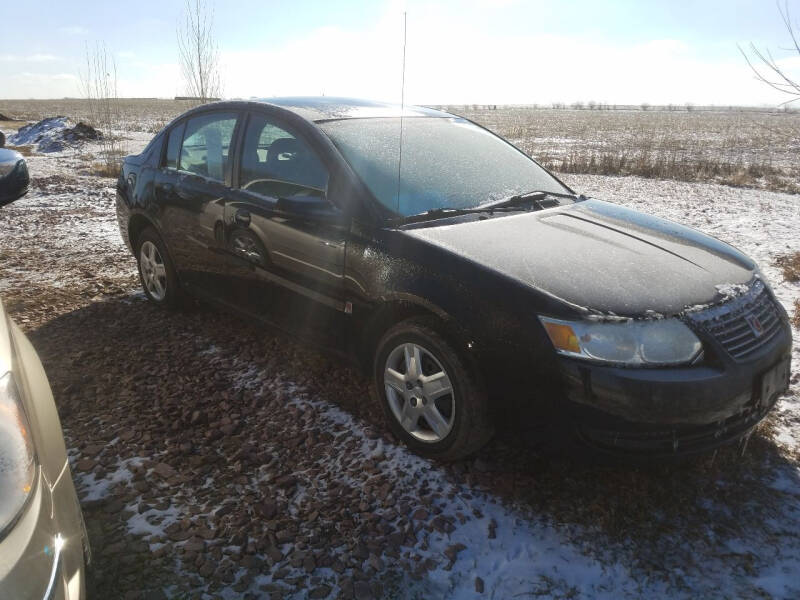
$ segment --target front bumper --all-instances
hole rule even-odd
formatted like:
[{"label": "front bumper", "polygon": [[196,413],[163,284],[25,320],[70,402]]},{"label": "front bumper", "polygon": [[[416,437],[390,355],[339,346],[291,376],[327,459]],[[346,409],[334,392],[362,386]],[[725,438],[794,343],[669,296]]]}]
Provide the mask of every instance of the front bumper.
[{"label": "front bumper", "polygon": [[[681,368],[626,368],[596,365],[578,360],[563,358],[560,365],[566,393],[565,418],[578,443],[602,454],[662,458],[690,455],[709,451],[747,435],[768,413],[788,384],[790,368],[791,333],[787,325],[772,344],[751,361],[744,363],[727,360],[711,361],[704,365]],[[777,371],[778,388],[764,391],[763,381],[769,372],[774,378]]]},{"label": "front bumper", "polygon": [[85,596],[85,576],[84,569],[85,533],[77,498],[68,465],[65,466],[57,482],[49,483],[39,468],[35,494],[30,498],[19,519],[0,542],[0,598],[6,599],[55,600],[83,600]]}]

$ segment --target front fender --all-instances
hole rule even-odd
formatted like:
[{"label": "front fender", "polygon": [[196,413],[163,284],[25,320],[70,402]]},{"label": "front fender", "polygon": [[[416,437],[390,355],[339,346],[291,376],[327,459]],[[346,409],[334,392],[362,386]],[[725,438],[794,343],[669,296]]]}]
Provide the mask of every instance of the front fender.
[{"label": "front fender", "polygon": [[506,399],[529,403],[532,396],[553,397],[545,383],[559,384],[554,352],[536,316],[549,299],[538,296],[536,291],[457,255],[395,231],[381,231],[377,239],[357,238],[349,242],[346,262],[351,291],[367,309],[373,309],[372,321],[385,331],[392,323],[383,318],[385,312],[400,304],[408,308],[394,313],[401,318],[422,313],[437,316],[454,336],[454,340],[498,400],[497,406],[506,405]]}]

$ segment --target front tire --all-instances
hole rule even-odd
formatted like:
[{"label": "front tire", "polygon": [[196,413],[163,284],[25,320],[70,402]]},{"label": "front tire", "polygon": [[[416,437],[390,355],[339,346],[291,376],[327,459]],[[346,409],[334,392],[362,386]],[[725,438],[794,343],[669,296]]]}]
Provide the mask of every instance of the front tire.
[{"label": "front tire", "polygon": [[162,240],[153,228],[147,227],[140,235],[137,241],[137,250],[136,254],[140,279],[144,293],[150,301],[157,305],[172,308],[179,306],[181,294],[176,272]]},{"label": "front tire", "polygon": [[413,318],[401,322],[390,329],[378,343],[374,366],[374,385],[390,428],[410,449],[423,456],[447,461],[461,459],[480,449],[490,438],[493,432],[487,413],[487,396],[477,376],[465,367],[465,363],[444,335],[435,319]]}]

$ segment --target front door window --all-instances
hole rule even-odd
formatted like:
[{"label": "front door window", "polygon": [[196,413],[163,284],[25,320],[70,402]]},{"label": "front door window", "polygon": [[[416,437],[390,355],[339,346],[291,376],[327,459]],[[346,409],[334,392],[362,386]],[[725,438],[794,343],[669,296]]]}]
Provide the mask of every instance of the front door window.
[{"label": "front door window", "polygon": [[307,143],[284,129],[272,123],[263,115],[254,114],[251,117],[246,131],[241,162],[240,188],[271,199],[296,196],[323,196],[327,185],[328,175],[327,170]]}]

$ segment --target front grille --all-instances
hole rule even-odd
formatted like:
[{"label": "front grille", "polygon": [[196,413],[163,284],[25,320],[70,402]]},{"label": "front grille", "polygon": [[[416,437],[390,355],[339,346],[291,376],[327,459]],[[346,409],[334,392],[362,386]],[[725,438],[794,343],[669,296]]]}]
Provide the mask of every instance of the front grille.
[{"label": "front grille", "polygon": [[688,314],[689,320],[697,327],[717,340],[732,357],[739,360],[744,359],[766,345],[779,333],[781,326],[781,318],[779,310],[763,283],[757,279],[749,290],[744,294],[723,304]]}]

